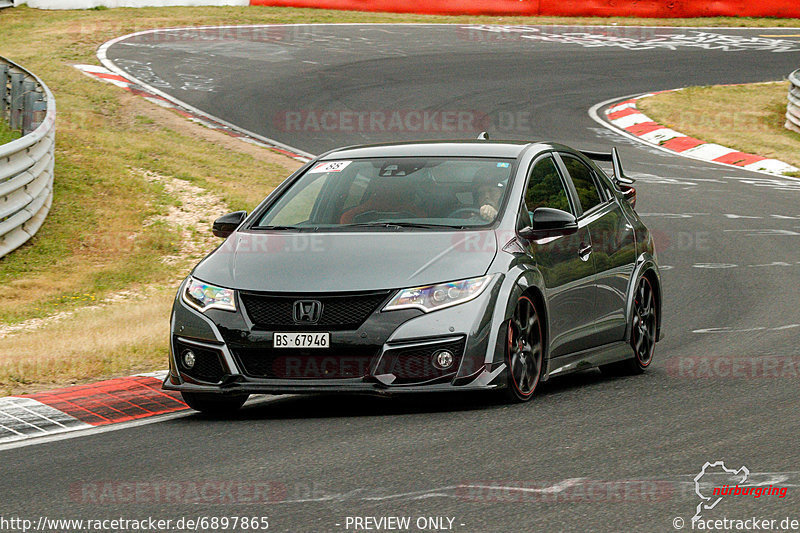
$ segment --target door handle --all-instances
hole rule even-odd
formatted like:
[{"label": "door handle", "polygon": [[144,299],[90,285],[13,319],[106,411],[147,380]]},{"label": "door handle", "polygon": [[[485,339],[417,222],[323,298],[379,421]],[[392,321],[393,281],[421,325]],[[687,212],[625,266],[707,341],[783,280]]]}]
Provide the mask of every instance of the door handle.
[{"label": "door handle", "polygon": [[582,261],[588,261],[589,257],[590,256],[592,252],[592,248],[591,244],[587,245],[582,244],[580,249],[579,250],[579,256]]}]

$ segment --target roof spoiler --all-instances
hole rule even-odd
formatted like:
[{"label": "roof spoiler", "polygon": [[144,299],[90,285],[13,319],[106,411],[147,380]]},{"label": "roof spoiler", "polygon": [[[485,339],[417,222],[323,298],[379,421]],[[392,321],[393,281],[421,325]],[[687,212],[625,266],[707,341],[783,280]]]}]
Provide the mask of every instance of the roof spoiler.
[{"label": "roof spoiler", "polygon": [[618,151],[616,147],[612,147],[612,151],[610,153],[606,152],[580,151],[583,155],[592,160],[597,161],[601,161],[612,162],[614,176],[613,179],[620,184],[625,185],[629,185],[634,184],[635,180],[624,175]]}]

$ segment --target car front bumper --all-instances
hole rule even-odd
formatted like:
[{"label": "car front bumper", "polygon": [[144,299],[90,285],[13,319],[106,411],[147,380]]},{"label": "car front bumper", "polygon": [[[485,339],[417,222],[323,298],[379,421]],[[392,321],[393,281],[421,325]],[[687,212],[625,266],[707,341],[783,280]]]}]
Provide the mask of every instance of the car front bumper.
[{"label": "car front bumper", "polygon": [[[378,309],[358,328],[350,331],[331,331],[331,351],[282,350],[277,358],[271,332],[254,327],[242,305],[237,312],[212,310],[202,313],[189,306],[178,296],[173,307],[170,350],[170,372],[163,384],[163,389],[184,392],[230,394],[363,393],[385,395],[398,393],[484,390],[502,387],[505,364],[496,354],[495,335],[495,305],[503,277],[499,275],[479,297],[466,303],[429,313],[413,310],[383,312]],[[186,349],[218,358],[221,370],[198,377],[198,372],[187,369],[179,358]],[[434,372],[423,364],[435,350],[442,347],[458,346],[457,360],[451,369]],[[351,354],[365,354],[359,359]],[[273,372],[280,365],[281,372]]]}]

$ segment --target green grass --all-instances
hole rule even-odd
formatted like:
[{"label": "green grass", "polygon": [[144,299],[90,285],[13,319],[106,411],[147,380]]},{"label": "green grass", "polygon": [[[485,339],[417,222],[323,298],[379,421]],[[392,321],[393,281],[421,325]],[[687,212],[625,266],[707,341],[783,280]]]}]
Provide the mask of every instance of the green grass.
[{"label": "green grass", "polygon": [[645,98],[639,101],[638,107],[653,120],[688,135],[709,142],[715,143],[744,152],[781,160],[800,168],[800,134],[784,128],[789,82],[736,85],[694,87]]},{"label": "green grass", "polygon": [[[4,296],[0,301],[0,323],[14,323],[93,303],[116,291],[153,284],[174,283],[174,278],[189,268],[188,263],[177,268],[159,261],[163,255],[176,252],[178,229],[161,224],[145,225],[147,219],[165,212],[175,201],[157,184],[145,181],[140,170],[183,179],[219,194],[234,209],[250,209],[298,165],[292,160],[267,162],[245,151],[234,150],[195,135],[199,127],[170,114],[171,120],[165,120],[163,110],[116,87],[90,79],[71,66],[76,63],[96,63],[94,56],[97,46],[114,35],[134,30],[136,24],[152,25],[136,10],[49,12],[22,7],[2,12],[3,39],[0,54],[20,63],[39,75],[52,88],[58,107],[54,202],[49,216],[37,235],[22,247],[0,260],[0,282],[4,287]],[[158,13],[153,25],[164,25],[177,10],[150,10],[151,15]],[[183,11],[184,23],[191,24],[194,17],[191,10]],[[10,133],[0,130],[3,139]],[[232,140],[234,145],[248,146]]]},{"label": "green grass", "polygon": [[10,142],[20,137],[20,132],[17,130],[13,130],[4,122],[0,119],[0,145]]}]

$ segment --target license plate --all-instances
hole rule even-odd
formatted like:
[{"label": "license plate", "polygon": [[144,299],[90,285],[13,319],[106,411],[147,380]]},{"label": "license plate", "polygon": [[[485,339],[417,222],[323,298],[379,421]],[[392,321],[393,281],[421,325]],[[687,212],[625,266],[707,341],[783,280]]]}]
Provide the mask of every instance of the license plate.
[{"label": "license plate", "polygon": [[322,333],[282,333],[276,332],[274,335],[274,348],[329,348],[330,344],[330,333],[326,332]]}]

